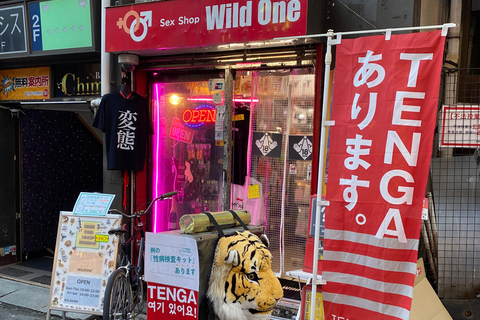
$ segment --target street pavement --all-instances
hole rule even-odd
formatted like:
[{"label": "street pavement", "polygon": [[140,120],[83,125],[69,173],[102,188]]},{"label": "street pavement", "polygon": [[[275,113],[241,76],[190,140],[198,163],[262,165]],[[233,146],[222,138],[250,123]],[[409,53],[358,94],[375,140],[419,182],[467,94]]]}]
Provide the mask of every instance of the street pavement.
[{"label": "street pavement", "polygon": [[[50,319],[46,319],[48,308],[49,291],[49,286],[40,284],[36,284],[32,282],[18,281],[12,278],[7,278],[0,275],[0,319],[5,320],[13,319],[18,320],[35,320],[40,319],[45,320],[58,320],[62,319],[73,320],[101,320],[103,316],[72,312],[66,312],[64,317],[63,311],[51,310],[50,315]],[[141,320],[146,319],[146,315],[142,314],[135,318]]]},{"label": "street pavement", "polygon": [[[49,295],[49,287],[45,285],[31,283],[0,277],[0,319],[18,319],[23,320],[46,319]],[[87,320],[100,319],[103,317],[92,316],[91,314],[83,314],[71,312],[66,312],[66,319],[79,320],[89,319]],[[50,319],[63,319],[63,313],[60,311],[51,311],[51,315]]]}]

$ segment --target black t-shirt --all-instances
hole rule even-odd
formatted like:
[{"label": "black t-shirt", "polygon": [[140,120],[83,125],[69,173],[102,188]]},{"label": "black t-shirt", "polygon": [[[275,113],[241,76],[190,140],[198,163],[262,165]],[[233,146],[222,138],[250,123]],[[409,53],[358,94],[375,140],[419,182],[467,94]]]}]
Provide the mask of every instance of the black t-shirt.
[{"label": "black t-shirt", "polygon": [[124,97],[120,92],[116,92],[103,95],[100,105],[93,123],[93,126],[101,130],[105,133],[105,138],[108,170],[129,170],[142,171],[146,156],[147,134],[153,134],[153,129],[149,120],[148,111],[148,103],[145,98],[133,92],[128,98]]}]

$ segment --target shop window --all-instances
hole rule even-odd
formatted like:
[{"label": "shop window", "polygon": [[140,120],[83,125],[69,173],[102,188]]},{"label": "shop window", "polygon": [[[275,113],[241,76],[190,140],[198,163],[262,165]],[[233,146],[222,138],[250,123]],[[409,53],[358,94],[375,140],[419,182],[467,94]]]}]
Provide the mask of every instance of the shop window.
[{"label": "shop window", "polygon": [[[256,71],[237,71],[234,83],[234,95],[232,121],[232,163],[231,208],[248,210],[251,215],[251,224],[263,225],[270,240],[270,249],[274,257],[273,271],[280,273],[291,270],[302,269],[308,228],[311,174],[312,170],[312,144],[315,76],[309,68],[288,70]],[[152,197],[173,190],[183,190],[183,197],[168,203],[156,203],[154,231],[165,231],[175,225],[171,223],[171,212],[175,212],[177,221],[183,214],[192,214],[208,211],[222,211],[223,161],[223,131],[222,114],[225,110],[223,102],[215,101],[208,81],[189,81],[169,83],[154,83],[152,88],[155,134],[152,139],[151,157],[152,161]]]}]

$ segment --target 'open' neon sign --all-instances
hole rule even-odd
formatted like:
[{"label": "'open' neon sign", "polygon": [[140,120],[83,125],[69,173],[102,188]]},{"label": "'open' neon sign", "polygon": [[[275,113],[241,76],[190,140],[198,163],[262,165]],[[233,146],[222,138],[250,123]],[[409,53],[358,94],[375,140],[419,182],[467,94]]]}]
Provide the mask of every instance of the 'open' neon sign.
[{"label": "'open' neon sign", "polygon": [[209,105],[201,105],[193,109],[187,109],[183,112],[182,117],[183,122],[188,126],[192,128],[197,128],[205,124],[210,123],[214,123],[216,118],[216,109]]}]

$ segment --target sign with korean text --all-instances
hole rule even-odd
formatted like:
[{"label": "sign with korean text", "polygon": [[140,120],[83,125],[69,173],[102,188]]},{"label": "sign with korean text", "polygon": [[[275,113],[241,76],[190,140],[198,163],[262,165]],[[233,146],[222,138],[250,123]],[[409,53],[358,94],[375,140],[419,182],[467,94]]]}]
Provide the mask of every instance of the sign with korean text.
[{"label": "sign with korean text", "polygon": [[32,51],[42,51],[77,48],[91,48],[93,44],[90,0],[53,0],[49,1],[29,2],[29,12],[30,16]]},{"label": "sign with korean text", "polygon": [[476,148],[476,147],[480,146],[480,105],[456,105],[454,106],[442,105],[442,118],[439,123],[440,139],[440,147]]},{"label": "sign with korean text", "polygon": [[336,48],[336,61],[334,89],[331,117],[336,124],[330,128],[330,140],[328,178],[326,199],[330,204],[325,210],[325,249],[322,275],[328,284],[322,287],[325,306],[325,319],[408,320],[410,316],[423,202],[428,175],[436,117],[445,37],[441,36],[441,31],[394,35],[387,41],[383,35],[341,41]]},{"label": "sign with korean text", "polygon": [[25,11],[24,6],[13,6],[11,7],[6,7],[0,8],[0,54],[23,53],[27,52],[26,34]]},{"label": "sign with korean text", "polygon": [[50,98],[50,67],[40,67],[38,68],[28,68],[4,70],[0,70],[0,77],[1,81],[0,92],[0,100],[25,100],[46,99]]},{"label": "sign with korean text", "polygon": [[111,228],[120,227],[121,215],[110,215],[103,217],[82,216],[67,212],[60,212],[56,248],[50,289],[49,308],[60,310],[103,315],[103,298],[108,278],[115,268],[116,262],[117,245],[118,241],[115,236],[111,236],[107,233]]},{"label": "sign with korean text", "polygon": [[160,319],[164,320],[173,319],[198,319],[198,301],[199,279],[200,269],[198,257],[197,243],[195,239],[183,236],[160,233],[150,233],[146,232],[145,261],[145,278],[148,283],[148,308],[147,317],[150,319]]},{"label": "sign with korean text", "polygon": [[106,52],[113,52],[130,50],[163,49],[185,47],[195,47],[213,45],[223,45],[231,43],[240,43],[265,40],[270,40],[277,37],[297,36],[306,34],[308,0],[241,0],[233,2],[226,0],[203,0],[197,1],[183,0],[147,3],[127,6],[106,8]]}]

